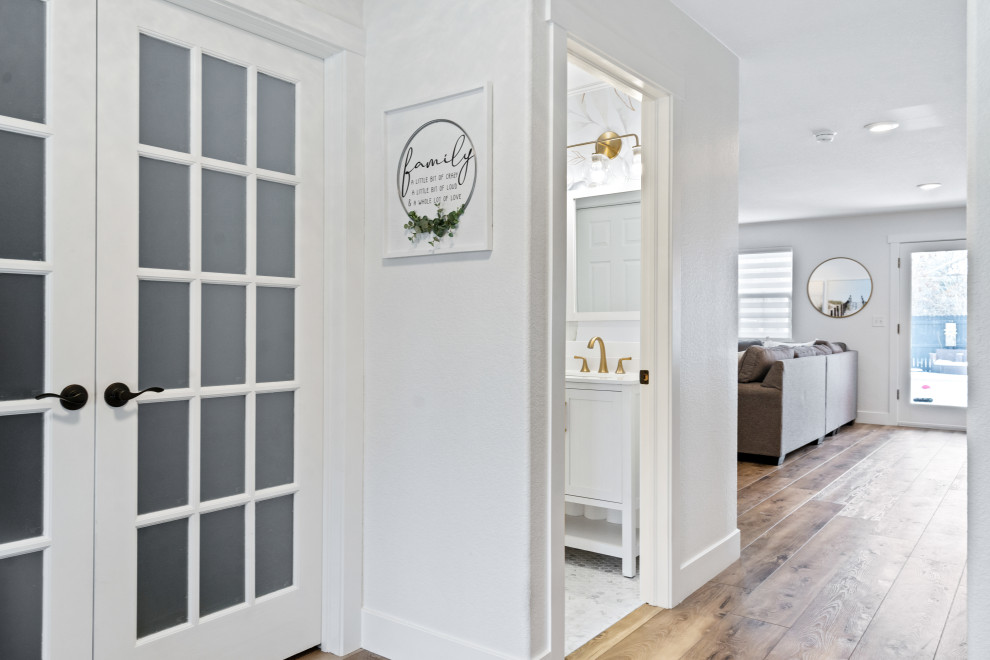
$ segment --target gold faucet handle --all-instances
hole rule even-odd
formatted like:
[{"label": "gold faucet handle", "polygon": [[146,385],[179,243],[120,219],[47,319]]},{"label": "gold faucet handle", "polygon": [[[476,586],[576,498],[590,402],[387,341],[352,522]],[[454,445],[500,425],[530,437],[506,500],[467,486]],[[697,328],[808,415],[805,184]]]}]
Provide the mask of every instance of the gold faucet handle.
[{"label": "gold faucet handle", "polygon": [[572,358],[582,360],[582,367],[580,372],[584,373],[586,372],[590,372],[590,370],[587,363],[587,359],[582,356],[576,355]]},{"label": "gold faucet handle", "polygon": [[618,374],[624,374],[626,373],[623,367],[623,361],[633,359],[631,356],[629,357],[624,357],[619,359],[617,367],[615,373]]}]

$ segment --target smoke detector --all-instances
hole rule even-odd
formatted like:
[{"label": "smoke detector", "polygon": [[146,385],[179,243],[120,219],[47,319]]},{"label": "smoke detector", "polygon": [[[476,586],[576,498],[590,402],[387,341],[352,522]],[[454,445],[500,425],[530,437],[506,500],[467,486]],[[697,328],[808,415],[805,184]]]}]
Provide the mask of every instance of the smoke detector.
[{"label": "smoke detector", "polygon": [[833,141],[837,134],[836,132],[828,129],[822,129],[814,131],[814,136],[816,141],[829,143]]}]

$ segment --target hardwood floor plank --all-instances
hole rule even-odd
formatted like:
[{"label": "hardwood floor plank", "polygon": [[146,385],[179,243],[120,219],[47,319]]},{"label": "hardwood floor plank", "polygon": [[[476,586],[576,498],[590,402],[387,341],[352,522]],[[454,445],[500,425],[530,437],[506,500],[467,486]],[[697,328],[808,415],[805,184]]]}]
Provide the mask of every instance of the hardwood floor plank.
[{"label": "hardwood floor plank", "polygon": [[750,590],[758,586],[772,574],[802,547],[830,521],[842,509],[842,505],[828,502],[808,501],[752,543],[742,550],[740,559],[712,580],[719,583],[734,585]]},{"label": "hardwood floor plank", "polygon": [[731,615],[727,615],[717,624],[715,628],[685,654],[680,660],[763,660],[768,652],[774,647],[787,630],[783,627],[752,619]]},{"label": "hardwood floor plank", "polygon": [[935,660],[966,660],[968,654],[967,639],[967,569],[964,568],[956,594],[936,653]]},{"label": "hardwood floor plank", "polygon": [[839,515],[771,576],[744,598],[733,613],[785,626],[791,627],[829,584],[851,573],[857,575],[865,571],[869,564],[893,562],[905,563],[911,551],[911,543],[902,540],[873,536],[871,532],[875,526],[873,522]]},{"label": "hardwood floor plank", "polygon": [[888,469],[907,454],[915,446],[924,446],[924,442],[920,440],[921,430],[891,427],[893,431],[890,436],[890,440],[819,493],[815,499],[845,503],[861,488],[875,478],[878,469]]},{"label": "hardwood floor plank", "polygon": [[850,658],[868,660],[880,658],[934,658],[964,566],[912,557],[908,560]]},{"label": "hardwood floor plank", "polygon": [[892,428],[883,427],[865,435],[855,444],[828,462],[793,483],[795,487],[811,490],[822,491],[885,445],[891,438],[894,432]]},{"label": "hardwood floor plank", "polygon": [[[737,500],[737,515],[741,515],[788,485],[794,485],[799,488],[819,491],[844,473],[887,441],[892,431],[879,428],[860,427],[846,433],[826,440],[824,444],[739,489]],[[834,462],[843,460],[842,466],[834,467]],[[812,475],[818,475],[817,479],[811,479]],[[831,467],[828,472],[821,472]]]},{"label": "hardwood floor plank", "polygon": [[745,461],[737,461],[737,488],[741,489],[777,470],[778,466]]},{"label": "hardwood floor plank", "polygon": [[[892,443],[889,443],[851,470],[849,474],[861,478],[854,482],[854,487],[830,497],[823,494],[819,499],[847,504],[843,515],[868,519],[879,520],[911,485],[943,445],[945,440],[924,438],[925,430],[912,430],[902,443],[904,451],[897,460],[891,461],[885,457],[875,460]],[[831,491],[831,486],[824,493]]]},{"label": "hardwood floor plank", "polygon": [[876,531],[878,535],[917,541],[925,530],[952,484],[965,458],[965,447],[946,443],[933,458],[907,490],[897,499],[891,507],[879,514],[880,523]]},{"label": "hardwood floor plank", "polygon": [[764,501],[792,483],[794,479],[787,477],[779,477],[772,473],[739,490],[737,494],[737,517]]},{"label": "hardwood floor plank", "polygon": [[870,536],[857,548],[844,554],[837,563],[835,572],[821,587],[790,627],[779,643],[768,656],[768,660],[828,660],[849,658],[853,652],[908,559],[910,542]]},{"label": "hardwood floor plank", "polygon": [[968,527],[967,518],[967,498],[966,491],[954,490],[950,488],[931,520],[926,532],[939,533],[962,538],[966,537]]},{"label": "hardwood floor plank", "polygon": [[812,491],[787,487],[737,518],[737,524],[741,537],[741,547],[745,548],[789,514],[813,497],[816,493]]},{"label": "hardwood floor plank", "polygon": [[640,627],[655,616],[665,610],[650,605],[644,604],[632,612],[600,634],[567,656],[567,660],[597,660],[632,632]]},{"label": "hardwood floor plank", "polygon": [[[799,448],[791,452],[786,456],[783,464],[779,466],[774,464],[739,461],[737,465],[737,489],[741,489],[766,476],[772,475],[778,471],[785,468],[798,461],[808,454],[818,450],[822,447],[813,443]],[[866,431],[859,429],[849,432],[850,435],[856,436]]]},{"label": "hardwood floor plank", "polygon": [[811,445],[815,448],[791,463],[785,463],[773,476],[788,477],[797,479],[819,467],[856,444],[868,433],[862,430],[856,430],[826,438],[822,445]]},{"label": "hardwood floor plank", "polygon": [[950,563],[965,563],[967,556],[966,536],[967,528],[967,504],[964,491],[953,490],[951,487],[939,504],[914,550],[911,556]]},{"label": "hardwood floor plank", "polygon": [[599,657],[603,660],[640,660],[662,658],[678,659],[715,627],[737,604],[744,591],[740,588],[712,583],[708,583],[689,597],[678,607],[660,612]]}]

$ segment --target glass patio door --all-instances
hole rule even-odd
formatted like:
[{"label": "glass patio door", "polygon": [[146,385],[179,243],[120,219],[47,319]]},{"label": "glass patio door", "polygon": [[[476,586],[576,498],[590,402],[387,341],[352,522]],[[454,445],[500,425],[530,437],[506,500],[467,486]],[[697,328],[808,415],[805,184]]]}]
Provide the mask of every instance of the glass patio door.
[{"label": "glass patio door", "polygon": [[[81,0],[0,0],[0,659],[79,658],[91,648],[94,412],[97,401],[93,377],[95,172],[95,1]],[[54,395],[66,394],[64,404]]]},{"label": "glass patio door", "polygon": [[968,398],[967,317],[967,253],[965,241],[940,241],[928,243],[907,243],[902,245],[900,259],[901,293],[900,310],[900,353],[898,423],[949,428],[965,428]]},{"label": "glass patio door", "polygon": [[287,657],[320,642],[322,515],[322,333],[323,61],[163,1],[152,0],[100,0],[99,39],[97,350],[95,601],[95,657],[101,660],[202,658],[260,660]]}]

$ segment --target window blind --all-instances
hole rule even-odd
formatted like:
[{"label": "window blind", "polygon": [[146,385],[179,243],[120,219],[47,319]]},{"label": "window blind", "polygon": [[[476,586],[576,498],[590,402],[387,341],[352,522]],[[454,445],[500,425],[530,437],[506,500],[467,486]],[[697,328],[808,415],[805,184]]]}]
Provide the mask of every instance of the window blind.
[{"label": "window blind", "polygon": [[792,335],[793,259],[792,248],[776,248],[740,252],[738,264],[739,309],[739,338],[761,338],[790,339]]}]

